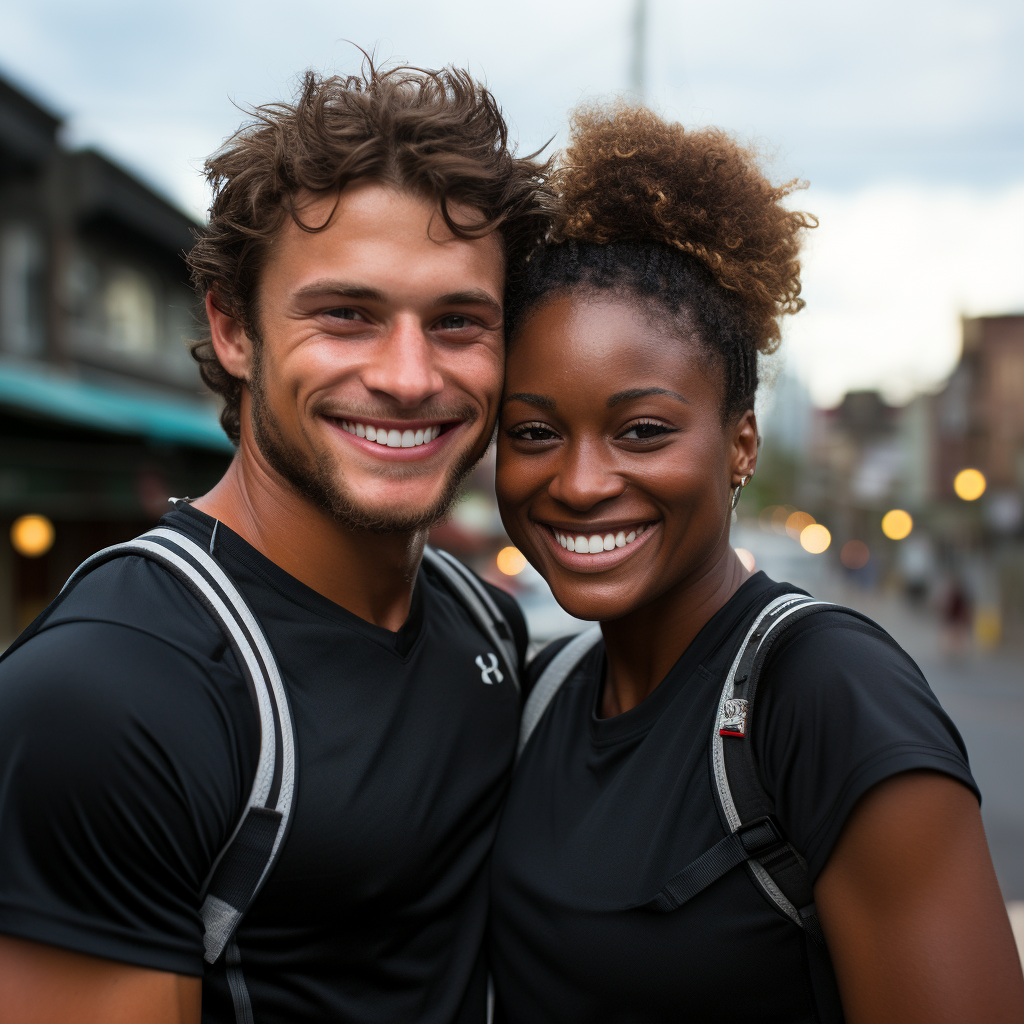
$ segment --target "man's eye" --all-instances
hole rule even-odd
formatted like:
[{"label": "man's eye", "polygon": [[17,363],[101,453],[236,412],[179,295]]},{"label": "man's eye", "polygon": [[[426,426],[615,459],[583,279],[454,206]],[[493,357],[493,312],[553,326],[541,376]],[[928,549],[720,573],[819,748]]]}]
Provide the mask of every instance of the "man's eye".
[{"label": "man's eye", "polygon": [[348,307],[341,307],[325,311],[325,315],[331,318],[358,321],[362,321],[366,319],[359,311]]},{"label": "man's eye", "polygon": [[649,440],[664,434],[671,432],[671,428],[659,423],[646,421],[637,423],[632,426],[620,436],[620,439],[631,440]]},{"label": "man's eye", "polygon": [[508,436],[514,440],[525,441],[545,441],[555,439],[559,436],[549,427],[542,423],[526,423],[513,428],[508,431]]},{"label": "man's eye", "polygon": [[468,317],[454,314],[442,318],[439,322],[439,326],[444,330],[462,330],[472,325],[472,321]]}]

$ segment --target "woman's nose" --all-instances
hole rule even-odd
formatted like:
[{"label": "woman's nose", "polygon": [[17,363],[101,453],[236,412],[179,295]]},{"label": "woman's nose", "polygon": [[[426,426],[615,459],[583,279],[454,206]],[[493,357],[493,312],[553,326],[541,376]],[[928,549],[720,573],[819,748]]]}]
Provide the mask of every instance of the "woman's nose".
[{"label": "woman's nose", "polygon": [[550,482],[548,489],[550,496],[557,501],[577,511],[585,511],[600,503],[623,493],[626,486],[624,479],[616,471],[613,458],[599,444],[573,445]]}]

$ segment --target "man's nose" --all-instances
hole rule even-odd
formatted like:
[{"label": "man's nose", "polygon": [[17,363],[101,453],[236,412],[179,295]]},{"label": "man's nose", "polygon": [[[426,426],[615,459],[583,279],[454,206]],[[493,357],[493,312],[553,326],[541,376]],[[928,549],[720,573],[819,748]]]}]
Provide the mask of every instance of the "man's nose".
[{"label": "man's nose", "polygon": [[587,511],[602,502],[620,495],[626,488],[626,482],[615,469],[614,460],[601,443],[577,444],[569,446],[548,488],[550,497],[576,511]]},{"label": "man's nose", "polygon": [[444,390],[444,380],[437,365],[437,353],[421,324],[414,317],[401,317],[395,321],[375,350],[372,358],[364,368],[362,376],[364,385],[372,391],[385,396],[403,408],[414,408]]}]

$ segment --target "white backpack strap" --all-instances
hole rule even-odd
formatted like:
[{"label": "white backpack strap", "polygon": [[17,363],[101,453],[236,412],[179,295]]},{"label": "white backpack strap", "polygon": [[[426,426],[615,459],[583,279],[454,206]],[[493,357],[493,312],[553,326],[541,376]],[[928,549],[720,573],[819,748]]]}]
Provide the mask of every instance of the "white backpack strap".
[{"label": "white backpack strap", "polygon": [[200,911],[205,927],[205,959],[213,964],[228,944],[240,920],[264,882],[279,853],[289,825],[295,785],[295,750],[294,731],[286,691],[275,659],[261,627],[232,581],[209,553],[185,535],[167,528],[157,528],[132,541],[99,551],[80,566],[65,585],[62,594],[100,564],[127,555],[142,556],[163,566],[193,594],[214,618],[232,647],[258,710],[260,722],[260,750],[253,785],[244,812],[213,865],[204,886],[204,901]]},{"label": "white backpack strap", "polygon": [[494,646],[504,662],[516,689],[520,689],[518,674],[518,653],[510,626],[490,594],[474,573],[447,552],[427,546],[423,554],[424,561],[437,570]]},{"label": "white backpack strap", "polygon": [[557,691],[583,658],[601,639],[600,626],[593,626],[571,640],[554,656],[537,681],[527,701],[522,714],[516,760],[520,757],[529,739]]}]

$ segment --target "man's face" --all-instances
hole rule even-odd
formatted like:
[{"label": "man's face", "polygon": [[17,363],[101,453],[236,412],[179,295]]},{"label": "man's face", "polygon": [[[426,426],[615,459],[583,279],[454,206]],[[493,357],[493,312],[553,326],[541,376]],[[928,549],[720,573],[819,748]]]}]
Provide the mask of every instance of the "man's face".
[{"label": "man's face", "polygon": [[[304,232],[289,217],[276,237],[260,279],[256,317],[260,337],[249,364],[252,437],[265,461],[303,495],[350,527],[383,531],[414,530],[441,519],[457,493],[460,481],[485,451],[493,430],[502,382],[504,254],[498,234],[468,240],[455,237],[444,224],[437,203],[375,183],[362,182],[304,205],[300,214],[305,224],[331,223],[322,232]],[[475,219],[475,211],[454,209],[453,218]]]}]

